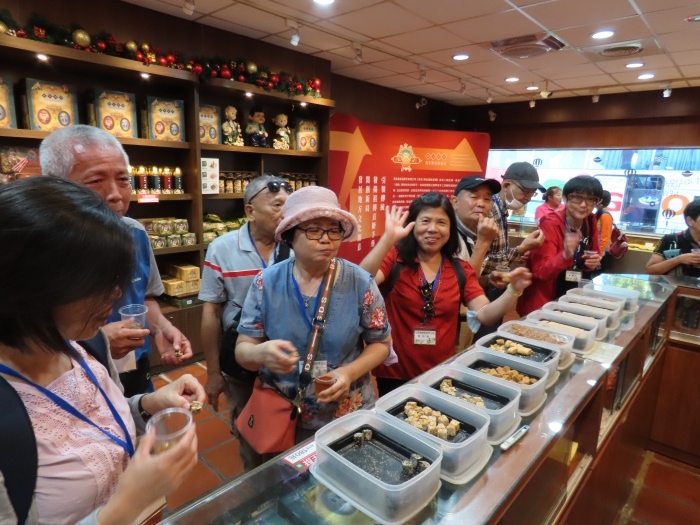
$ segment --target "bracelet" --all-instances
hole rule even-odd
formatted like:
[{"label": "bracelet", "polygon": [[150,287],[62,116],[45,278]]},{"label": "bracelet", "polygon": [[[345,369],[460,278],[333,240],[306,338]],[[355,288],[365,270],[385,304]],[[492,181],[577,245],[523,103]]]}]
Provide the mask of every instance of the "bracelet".
[{"label": "bracelet", "polygon": [[518,292],[516,292],[510,283],[509,283],[506,289],[512,296],[516,298],[522,296],[523,294],[523,292],[522,291]]},{"label": "bracelet", "polygon": [[141,417],[142,417],[143,421],[146,422],[151,418],[152,414],[151,414],[145,410],[142,406],[142,401],[144,396],[143,395],[139,398],[137,407]]}]

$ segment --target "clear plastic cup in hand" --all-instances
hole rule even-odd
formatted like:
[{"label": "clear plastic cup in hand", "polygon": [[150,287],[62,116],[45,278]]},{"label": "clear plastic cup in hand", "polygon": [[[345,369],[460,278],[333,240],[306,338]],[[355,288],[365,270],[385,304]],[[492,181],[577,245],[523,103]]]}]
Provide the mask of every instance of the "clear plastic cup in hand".
[{"label": "clear plastic cup in hand", "polygon": [[598,252],[593,250],[584,250],[583,255],[584,253],[584,258],[590,258],[598,256]]},{"label": "clear plastic cup in hand", "polygon": [[169,408],[156,413],[148,421],[146,425],[147,434],[151,428],[155,428],[155,442],[152,451],[153,454],[158,454],[164,452],[177,444],[192,424],[193,420],[191,411],[183,408]]},{"label": "clear plastic cup in hand", "polygon": [[331,386],[336,382],[337,378],[332,375],[326,374],[321,376],[314,379],[315,394],[318,399],[319,394]]},{"label": "clear plastic cup in hand", "polygon": [[510,267],[506,265],[496,265],[494,272],[498,272],[491,275],[494,283],[498,286],[504,286],[510,282],[510,277],[509,273],[510,271]]},{"label": "clear plastic cup in hand", "polygon": [[144,329],[146,322],[146,315],[148,311],[148,307],[142,304],[132,304],[123,306],[118,310],[122,321],[129,321],[129,327],[136,329]]}]

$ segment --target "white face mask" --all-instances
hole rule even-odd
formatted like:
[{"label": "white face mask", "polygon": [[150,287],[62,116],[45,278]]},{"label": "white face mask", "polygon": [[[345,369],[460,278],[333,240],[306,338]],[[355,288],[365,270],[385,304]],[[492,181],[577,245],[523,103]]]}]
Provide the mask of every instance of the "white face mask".
[{"label": "white face mask", "polygon": [[505,200],[506,208],[510,210],[518,210],[526,206],[527,204],[515,199],[512,189],[512,183],[510,187],[512,200],[508,200],[507,194]]}]

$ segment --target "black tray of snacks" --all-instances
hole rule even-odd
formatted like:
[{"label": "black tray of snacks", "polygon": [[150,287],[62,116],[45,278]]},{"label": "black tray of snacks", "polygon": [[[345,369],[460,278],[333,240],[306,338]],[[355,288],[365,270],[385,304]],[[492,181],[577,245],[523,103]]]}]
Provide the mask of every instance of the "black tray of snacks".
[{"label": "black tray of snacks", "polygon": [[[460,443],[465,441],[473,434],[477,431],[477,428],[470,424],[462,421],[442,411],[438,411],[433,409],[424,403],[414,398],[409,398],[385,412],[413,426],[451,443]],[[452,421],[457,422],[459,427],[455,428],[444,437],[436,432],[429,424],[420,426],[414,423],[409,415],[411,405],[416,407],[416,411],[422,411],[426,417],[435,417],[438,424],[441,423],[449,430]],[[429,409],[429,411],[422,409]],[[438,416],[434,415],[436,412]],[[435,427],[437,430],[437,423]]]},{"label": "black tray of snacks", "polygon": [[521,375],[536,381],[530,383],[534,384],[542,378],[523,372],[516,367],[508,365],[504,365],[493,363],[483,359],[479,359],[468,366],[470,368],[494,377],[498,377],[515,383],[520,383],[520,381],[515,379],[509,379],[500,375],[489,374],[482,369],[491,369],[495,370],[500,369],[508,369]]},{"label": "black tray of snacks", "polygon": [[[556,352],[552,350],[539,347],[528,343],[526,344],[506,338],[502,336],[495,336],[485,342],[479,342],[479,346],[495,351],[531,361],[544,363],[549,361],[555,356]],[[514,347],[517,349],[524,348],[529,349],[533,352],[528,355],[517,350],[515,352],[508,350]]]},{"label": "black tray of snacks", "polygon": [[[468,402],[478,407],[485,408],[491,410],[499,410],[509,404],[511,400],[506,397],[462,382],[450,377],[444,377],[439,381],[430,386],[437,390],[453,396],[460,400]],[[480,398],[483,406],[474,401],[475,398]],[[446,387],[445,382],[450,382]]]}]

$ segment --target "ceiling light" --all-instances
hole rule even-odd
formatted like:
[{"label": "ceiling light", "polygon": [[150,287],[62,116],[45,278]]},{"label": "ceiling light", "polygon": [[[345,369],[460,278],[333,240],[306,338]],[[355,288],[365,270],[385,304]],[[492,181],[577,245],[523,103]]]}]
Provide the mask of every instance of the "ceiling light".
[{"label": "ceiling light", "polygon": [[185,15],[193,15],[195,7],[195,1],[193,0],[184,0],[183,6],[182,9]]},{"label": "ceiling light", "polygon": [[666,88],[663,92],[663,96],[664,98],[668,98],[671,97],[672,91],[672,89],[670,88]]},{"label": "ceiling light", "polygon": [[486,101],[487,104],[491,104],[493,102],[493,98],[491,95],[490,90],[487,89],[486,92],[487,96]]},{"label": "ceiling light", "polygon": [[314,0],[314,2],[320,5],[329,5],[333,3],[334,3],[335,0]]},{"label": "ceiling light", "polygon": [[685,21],[690,22],[700,22],[700,15],[695,15],[686,18]]},{"label": "ceiling light", "polygon": [[299,30],[295,29],[292,34],[291,38],[290,39],[290,44],[297,47],[300,41],[300,37]]},{"label": "ceiling light", "polygon": [[602,30],[591,34],[591,38],[596,39],[606,39],[611,37],[615,34],[614,31],[610,30]]},{"label": "ceiling light", "polygon": [[251,98],[253,95],[253,93],[251,92],[246,92],[245,95],[246,97]]},{"label": "ceiling light", "polygon": [[467,54],[462,53],[458,54],[455,54],[452,58],[457,61],[463,61],[469,59],[469,55]]},{"label": "ceiling light", "polygon": [[644,66],[644,63],[642,62],[632,62],[627,64],[626,63],[626,68],[634,69],[635,68],[639,68]]},{"label": "ceiling light", "polygon": [[656,76],[652,73],[643,73],[645,74],[640,74],[637,78],[640,80],[648,80],[653,78]]},{"label": "ceiling light", "polygon": [[520,79],[517,77],[509,77],[505,79],[505,81],[511,83],[518,82]]},{"label": "ceiling light", "polygon": [[42,61],[47,61],[48,60],[48,56],[44,54],[40,53],[36,55],[38,59]]},{"label": "ceiling light", "polygon": [[598,103],[600,99],[600,96],[598,94],[594,94],[593,96],[592,94],[592,103]]},{"label": "ceiling light", "polygon": [[307,102],[300,102],[300,106],[302,107],[306,107],[307,106]]},{"label": "ceiling light", "polygon": [[151,76],[150,75],[149,73],[142,72],[140,75],[142,78],[147,79]]},{"label": "ceiling light", "polygon": [[537,86],[531,85],[526,88],[526,90],[531,91],[536,91],[540,88]]},{"label": "ceiling light", "polygon": [[529,107],[531,108],[535,108],[536,104],[536,99],[535,101],[534,99],[529,101]]},{"label": "ceiling light", "polygon": [[353,42],[352,47],[354,50],[354,55],[353,62],[357,65],[358,65],[364,62],[361,44],[356,42]]},{"label": "ceiling light", "polygon": [[422,82],[426,82],[427,80],[427,70],[421,67],[420,69],[419,76],[419,80]]},{"label": "ceiling light", "polygon": [[460,86],[459,93],[463,95],[466,93],[467,87],[465,83],[464,82],[460,82]]}]

